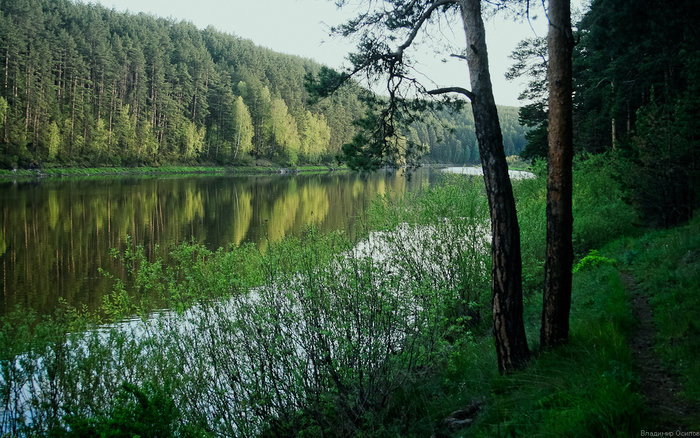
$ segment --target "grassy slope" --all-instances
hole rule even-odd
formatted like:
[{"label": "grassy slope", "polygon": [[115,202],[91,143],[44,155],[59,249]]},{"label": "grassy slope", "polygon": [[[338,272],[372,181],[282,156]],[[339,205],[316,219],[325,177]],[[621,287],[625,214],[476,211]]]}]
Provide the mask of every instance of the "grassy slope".
[{"label": "grassy slope", "polygon": [[[638,284],[639,293],[647,297],[653,312],[653,317],[657,332],[653,350],[672,374],[676,375],[682,387],[681,396],[692,404],[700,405],[700,363],[697,358],[700,347],[700,220],[697,216],[689,225],[674,229],[660,231],[646,235],[639,239],[621,240],[610,246],[610,251],[619,258]],[[696,430],[700,430],[700,408],[689,420]]]},{"label": "grassy slope", "polygon": [[[700,413],[680,419],[655,418],[644,399],[639,370],[629,345],[637,326],[631,307],[631,292],[622,281],[622,274],[632,275],[638,283],[638,292],[648,295],[658,333],[652,348],[666,370],[679,381],[682,389],[678,402],[697,408],[700,403],[700,365],[696,359],[700,347],[700,235],[700,219],[696,218],[690,225],[671,230],[651,232],[639,238],[623,238],[605,246],[596,261],[585,266],[574,275],[570,344],[556,350],[539,353],[526,371],[507,376],[498,376],[486,370],[493,364],[490,339],[484,339],[480,349],[483,355],[466,358],[453,376],[469,376],[469,381],[459,380],[452,383],[445,393],[452,403],[445,402],[444,410],[482,398],[483,408],[470,428],[451,432],[456,436],[490,437],[495,436],[639,436],[640,430],[659,430],[662,424],[675,424],[682,430],[699,430]],[[526,301],[526,323],[530,342],[538,337],[540,303],[538,297]]]}]

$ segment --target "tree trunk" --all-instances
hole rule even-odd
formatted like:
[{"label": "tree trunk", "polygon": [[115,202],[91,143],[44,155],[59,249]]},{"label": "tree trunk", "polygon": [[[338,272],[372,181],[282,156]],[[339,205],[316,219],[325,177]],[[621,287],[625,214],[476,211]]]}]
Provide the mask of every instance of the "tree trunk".
[{"label": "tree trunk", "polygon": [[611,119],[611,146],[612,150],[616,150],[617,143],[616,138],[617,138],[616,129],[616,121],[614,111],[614,106],[615,84],[613,80],[611,83],[611,108],[611,112],[613,112]]},{"label": "tree trunk", "polygon": [[234,156],[234,160],[236,160],[240,147],[241,135],[242,125],[242,121],[239,120],[238,127],[237,137],[236,142],[236,148]]},{"label": "tree trunk", "polygon": [[73,148],[75,141],[75,115],[76,105],[77,83],[77,76],[73,76],[73,83],[72,88],[70,91],[72,94],[71,117],[71,122],[70,143],[69,154],[72,160],[73,156]]},{"label": "tree trunk", "polygon": [[111,144],[112,139],[113,121],[113,117],[115,108],[116,82],[116,77],[113,81],[112,88],[110,103],[109,119],[108,128],[108,138],[107,151],[109,155]]},{"label": "tree trunk", "polygon": [[520,239],[514,199],[503,148],[502,136],[489,73],[484,25],[481,15],[480,0],[461,0],[460,5],[467,45],[467,57],[473,94],[472,107],[491,218],[492,246],[492,295],[494,334],[500,372],[509,372],[523,367],[530,357],[524,329],[521,276]]},{"label": "tree trunk", "polygon": [[153,62],[151,70],[151,97],[150,95],[151,103],[151,125],[155,131],[157,125],[156,108],[157,108],[156,97],[156,73],[155,62]]},{"label": "tree trunk", "polygon": [[97,115],[97,119],[98,123],[101,120],[102,114],[103,95],[104,91],[104,82],[105,74],[104,67],[102,67],[98,89],[98,98],[97,109],[98,113]]},{"label": "tree trunk", "polygon": [[546,348],[565,343],[568,339],[570,306],[571,302],[571,275],[573,258],[572,237],[573,216],[572,211],[572,159],[573,155],[572,90],[572,60],[573,38],[571,30],[570,7],[570,0],[549,0],[549,17],[550,21],[548,37],[549,62],[548,67],[549,95],[549,151],[547,187],[547,232],[545,278],[541,333],[541,347]]},{"label": "tree trunk", "polygon": [[8,87],[9,67],[9,48],[6,49],[5,58],[5,65],[4,84],[4,88],[6,91]]},{"label": "tree trunk", "polygon": [[28,133],[29,122],[31,117],[30,108],[31,93],[32,83],[32,78],[33,73],[30,66],[28,64],[26,68],[25,91],[26,104],[25,109],[25,120],[24,124],[25,128],[25,134]]}]

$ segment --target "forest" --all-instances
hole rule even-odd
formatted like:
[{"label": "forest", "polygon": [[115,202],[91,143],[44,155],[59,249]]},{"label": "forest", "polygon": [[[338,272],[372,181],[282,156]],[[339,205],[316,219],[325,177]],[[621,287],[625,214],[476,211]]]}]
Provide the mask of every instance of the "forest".
[{"label": "forest", "polygon": [[[693,1],[682,1],[669,8],[650,0],[640,2],[597,0],[575,25],[573,55],[573,127],[575,152],[592,154],[611,153],[617,158],[619,177],[627,191],[628,200],[638,208],[644,219],[657,225],[668,226],[688,221],[697,202],[698,165],[696,158],[700,141],[697,116],[700,112],[700,63],[698,26],[700,15]],[[526,134],[527,145],[521,154],[525,159],[541,159],[547,156],[547,47],[545,38],[530,38],[521,42],[511,55],[514,62],[506,77],[528,79],[528,86],[519,97],[525,104],[519,111],[520,123],[533,129]]]},{"label": "forest", "polygon": [[[263,158],[282,165],[334,163],[345,143],[350,141],[356,130],[352,122],[366,111],[360,96],[367,91],[352,83],[331,97],[310,105],[304,85],[306,75],[317,74],[321,66],[312,60],[277,53],[210,27],[202,30],[187,22],[117,12],[97,5],[88,5],[65,0],[1,0],[0,5],[0,51],[2,55],[2,83],[0,93],[0,167],[9,169],[60,166],[125,166],[210,163],[229,165],[250,163],[252,159]],[[478,153],[469,109],[454,114],[446,112],[430,114],[402,133],[408,140],[425,145],[429,162],[478,163]],[[501,107],[507,155],[517,155],[525,146],[525,128],[517,122],[517,108]]]}]

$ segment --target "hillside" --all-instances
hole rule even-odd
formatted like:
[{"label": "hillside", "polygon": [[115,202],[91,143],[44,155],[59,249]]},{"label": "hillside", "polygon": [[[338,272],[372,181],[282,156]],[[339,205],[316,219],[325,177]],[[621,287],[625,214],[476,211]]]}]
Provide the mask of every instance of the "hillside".
[{"label": "hillside", "polygon": [[[208,28],[200,30],[192,24],[140,14],[135,15],[65,0],[1,0],[0,5],[0,51],[2,58],[0,93],[0,168],[89,165],[159,165],[169,163],[198,163],[242,164],[253,158],[266,158],[282,164],[315,163],[334,160],[355,132],[352,122],[363,114],[363,106],[358,98],[359,88],[351,84],[331,98],[310,106],[304,86],[304,75],[317,73],[321,66],[312,60],[273,52],[249,41]],[[478,158],[469,108],[459,114],[434,114],[406,135],[430,146],[431,161],[476,162]],[[506,153],[516,154],[524,147],[524,128],[517,123],[517,109],[502,107]]]}]

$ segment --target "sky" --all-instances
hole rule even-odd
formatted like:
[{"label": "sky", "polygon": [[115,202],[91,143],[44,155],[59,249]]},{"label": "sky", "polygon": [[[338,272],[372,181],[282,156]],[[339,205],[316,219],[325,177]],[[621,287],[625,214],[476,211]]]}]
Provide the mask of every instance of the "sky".
[{"label": "sky", "polygon": [[[188,21],[203,29],[210,25],[220,31],[250,40],[257,44],[279,52],[302,56],[337,69],[345,63],[346,55],[354,49],[354,43],[329,35],[329,27],[343,22],[356,14],[356,0],[342,9],[338,9],[332,0],[92,0],[108,8],[135,13],[142,12],[160,17]],[[499,16],[486,20],[487,41],[494,94],[496,102],[501,105],[520,106],[517,96],[524,87],[524,83],[506,81],[504,75],[512,61],[508,57],[519,41],[528,37],[545,36],[547,30],[546,19],[542,16],[530,22],[518,22]],[[443,62],[444,56],[437,56],[427,42],[419,46],[416,56],[419,71],[427,85],[444,86],[468,86],[468,72],[466,63],[455,58]],[[433,39],[443,42],[452,41],[457,46],[464,47],[464,36],[459,22],[454,26],[444,25],[434,31]]]}]

